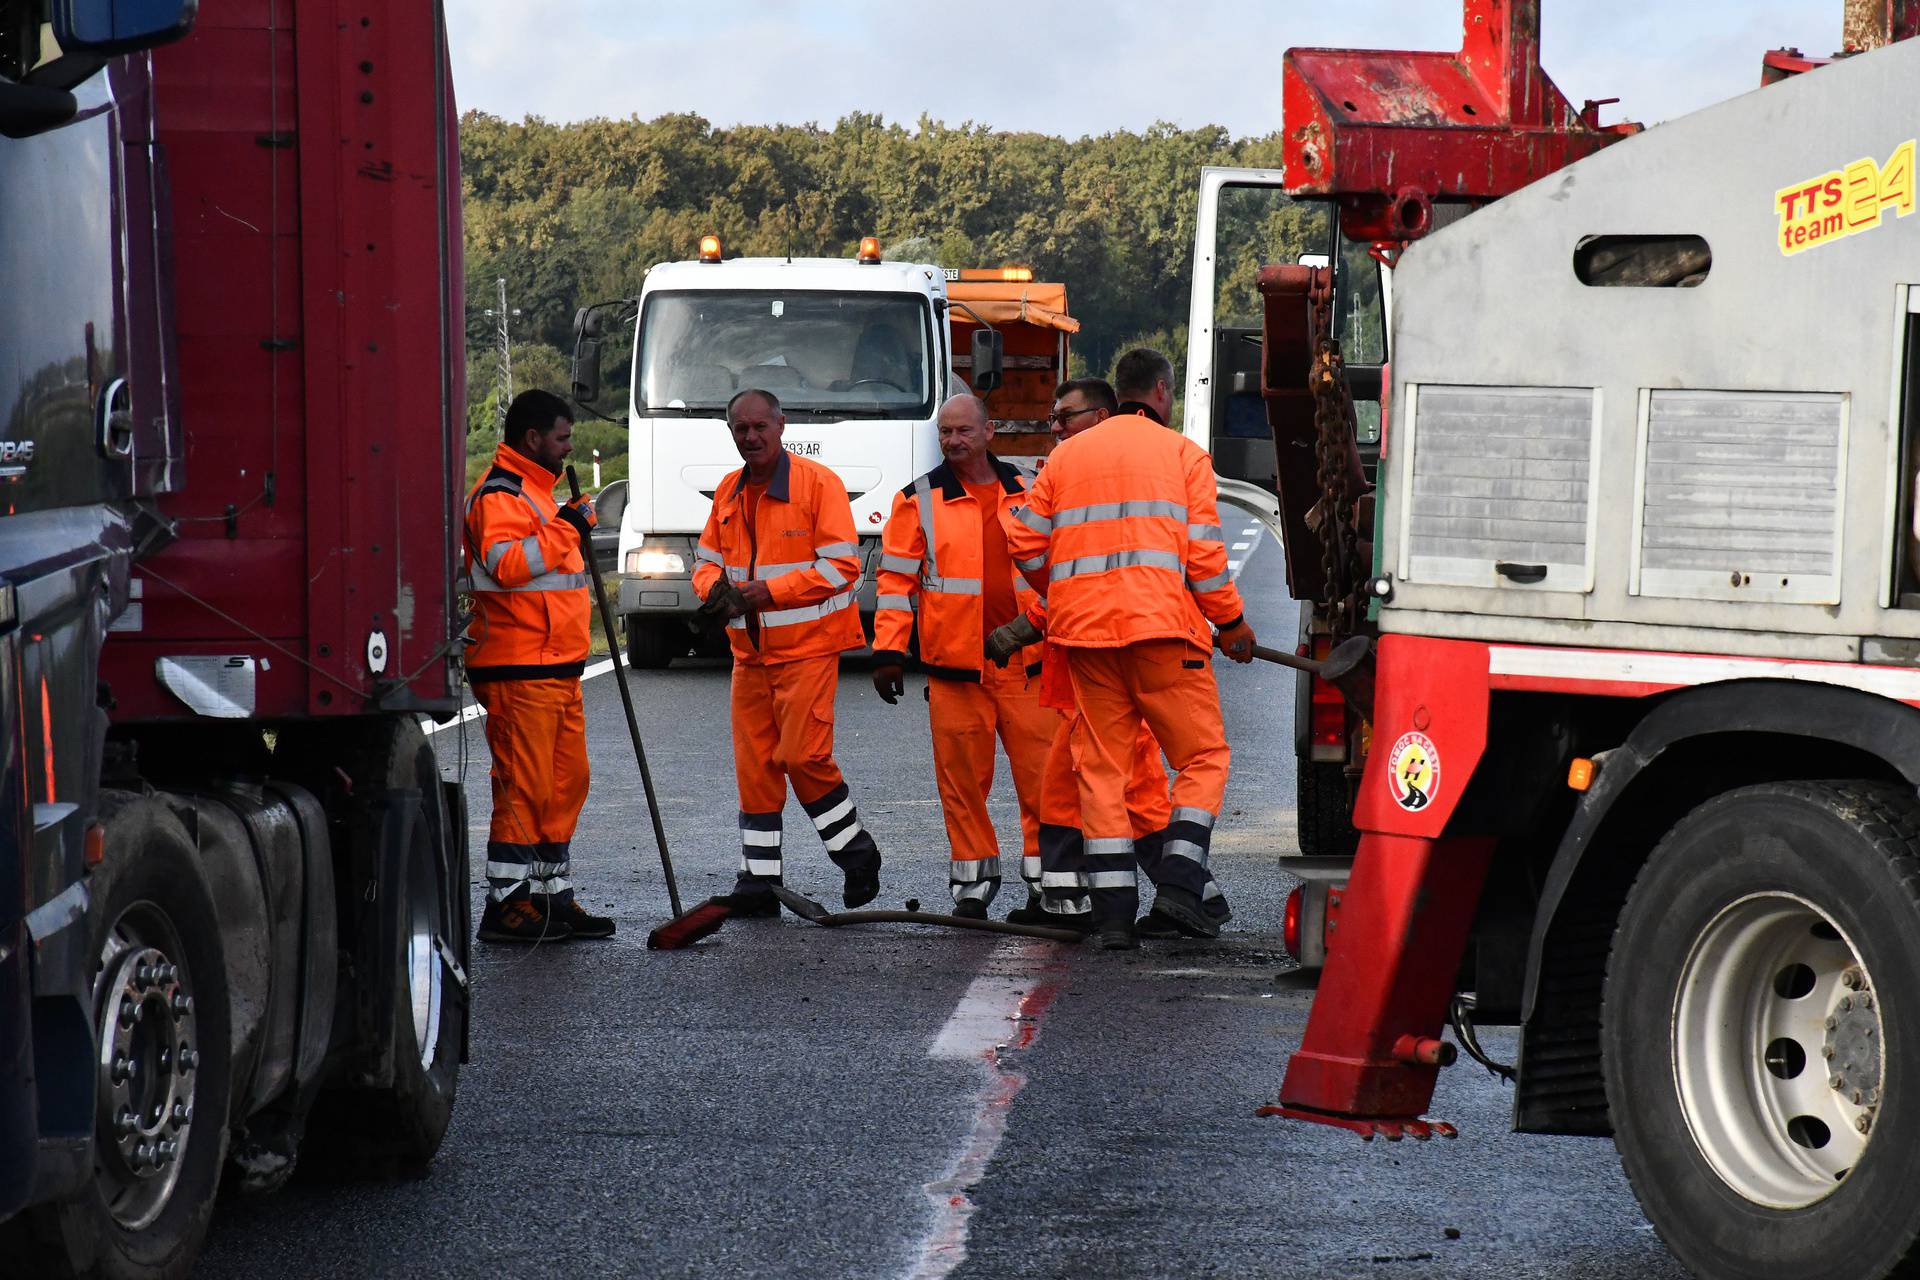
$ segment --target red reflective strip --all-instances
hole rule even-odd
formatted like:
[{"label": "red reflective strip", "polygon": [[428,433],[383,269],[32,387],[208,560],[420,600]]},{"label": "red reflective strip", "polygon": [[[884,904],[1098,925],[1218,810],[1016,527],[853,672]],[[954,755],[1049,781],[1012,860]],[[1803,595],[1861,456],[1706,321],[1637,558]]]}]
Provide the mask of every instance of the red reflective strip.
[{"label": "red reflective strip", "polygon": [[56,781],[55,756],[51,724],[50,696],[46,678],[43,674],[40,683],[43,740],[46,802],[50,804],[56,802]]}]

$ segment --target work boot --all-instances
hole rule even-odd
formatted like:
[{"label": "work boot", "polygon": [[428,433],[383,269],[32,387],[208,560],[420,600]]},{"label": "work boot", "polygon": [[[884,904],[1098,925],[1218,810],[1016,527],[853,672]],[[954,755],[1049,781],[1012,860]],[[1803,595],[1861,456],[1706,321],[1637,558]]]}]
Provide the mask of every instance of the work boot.
[{"label": "work boot", "polygon": [[591,914],[578,904],[577,898],[558,902],[549,897],[546,904],[550,918],[563,923],[569,927],[572,937],[579,939],[604,939],[613,937],[616,931],[615,921],[608,917]]},{"label": "work boot", "polygon": [[1136,933],[1139,938],[1159,940],[1176,939],[1184,936],[1180,925],[1170,916],[1160,911],[1157,907],[1141,918],[1136,924]]},{"label": "work boot", "polygon": [[781,903],[771,892],[736,892],[716,899],[727,906],[730,918],[746,919],[763,918],[777,918],[780,913]]},{"label": "work boot", "polygon": [[1134,921],[1128,917],[1101,922],[1094,930],[1093,938],[1103,950],[1137,950],[1139,945]]},{"label": "work boot", "polygon": [[974,920],[986,920],[988,916],[986,904],[976,899],[966,898],[956,903],[951,914],[956,918]]},{"label": "work boot", "polygon": [[1154,906],[1148,918],[1159,917],[1173,922],[1180,934],[1190,938],[1218,939],[1220,932],[1220,921],[1206,912],[1198,896],[1190,891],[1171,885],[1159,886]]},{"label": "work boot", "polygon": [[1045,912],[1041,895],[1030,890],[1025,905],[1009,912],[1005,920],[1011,924],[1047,926],[1052,923],[1052,918]]},{"label": "work boot", "polygon": [[527,896],[500,902],[490,899],[486,902],[477,933],[478,940],[486,942],[531,944],[563,942],[574,936],[572,928],[562,920],[544,912]]},{"label": "work boot", "polygon": [[842,900],[848,909],[858,908],[872,901],[878,896],[880,888],[878,866],[866,871],[847,871]]}]

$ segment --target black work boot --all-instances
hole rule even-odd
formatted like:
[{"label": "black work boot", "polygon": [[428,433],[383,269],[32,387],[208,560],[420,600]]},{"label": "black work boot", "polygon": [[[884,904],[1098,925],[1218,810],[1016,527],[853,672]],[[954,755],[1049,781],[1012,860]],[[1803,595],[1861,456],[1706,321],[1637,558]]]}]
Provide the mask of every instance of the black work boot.
[{"label": "black work boot", "polygon": [[1160,911],[1157,906],[1136,923],[1136,933],[1139,938],[1159,940],[1175,939],[1185,936],[1178,922],[1168,915]]},{"label": "black work boot", "polygon": [[[1159,917],[1174,924],[1180,934],[1192,938],[1217,939],[1220,934],[1220,921],[1206,912],[1198,896],[1191,891],[1170,885],[1159,886],[1153,909],[1147,920]],[[1167,936],[1162,933],[1148,936]]]},{"label": "black work boot", "polygon": [[571,927],[562,920],[545,912],[528,897],[519,897],[500,902],[490,899],[486,902],[477,933],[478,940],[486,942],[530,944],[564,942],[575,936]]},{"label": "black work boot", "polygon": [[1137,950],[1139,945],[1134,920],[1124,917],[1103,921],[1095,927],[1093,938],[1102,949],[1111,951],[1120,950]]},{"label": "black work boot", "polygon": [[977,899],[965,898],[954,904],[952,915],[957,918],[975,920],[984,920],[988,918],[987,908],[986,904]]},{"label": "black work boot", "polygon": [[549,897],[544,903],[549,918],[567,924],[573,938],[599,940],[613,937],[616,931],[615,921],[608,917],[592,914],[580,906],[576,898],[570,897],[562,901]]},{"label": "black work boot", "polygon": [[858,871],[850,870],[846,873],[843,895],[843,902],[848,909],[858,908],[872,901],[878,896],[880,889],[878,863],[873,868]]},{"label": "black work boot", "polygon": [[771,891],[742,891],[737,884],[735,891],[718,899],[727,905],[730,917],[739,919],[776,918],[780,915],[781,904]]},{"label": "black work boot", "polygon": [[1045,911],[1041,894],[1030,889],[1025,905],[1009,912],[1005,920],[1011,924],[1047,926],[1054,924],[1054,919]]}]

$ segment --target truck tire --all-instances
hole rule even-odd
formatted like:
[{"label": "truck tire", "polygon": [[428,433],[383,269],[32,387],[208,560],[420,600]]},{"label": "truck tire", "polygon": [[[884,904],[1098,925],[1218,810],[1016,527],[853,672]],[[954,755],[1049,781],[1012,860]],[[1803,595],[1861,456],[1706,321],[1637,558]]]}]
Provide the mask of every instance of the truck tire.
[{"label": "truck tire", "polygon": [[1312,857],[1352,857],[1357,850],[1359,835],[1351,823],[1352,803],[1351,790],[1343,764],[1298,761],[1298,783],[1296,821],[1300,854]]},{"label": "truck tire", "polygon": [[1767,784],[1733,791],[1706,802],[1675,825],[1654,851],[1628,896],[1608,960],[1602,1018],[1602,1071],[1625,1174],[1648,1218],[1681,1263],[1701,1278],[1853,1280],[1905,1273],[1920,1254],[1920,1063],[1904,1040],[1920,1022],[1920,807],[1908,788],[1872,782]]},{"label": "truck tire", "polygon": [[629,615],[625,621],[626,647],[629,664],[633,669],[650,670],[666,669],[675,658],[682,656],[688,651],[690,642],[684,626],[672,621],[660,621]]},{"label": "truck tire", "polygon": [[[470,888],[464,831],[452,831],[435,755],[416,719],[405,715],[385,717],[366,728],[347,756],[354,787],[348,802],[355,807],[346,824],[354,846],[347,849],[340,885],[361,884],[387,866],[402,903],[395,909],[402,927],[385,936],[378,921],[342,922],[343,944],[373,959],[361,968],[361,980],[389,984],[388,1022],[367,1028],[348,1060],[362,1065],[357,1076],[321,1094],[308,1123],[305,1158],[326,1171],[422,1175],[437,1152],[451,1121],[470,1007],[466,976],[470,968]],[[418,792],[417,810],[396,847],[387,847],[381,833],[391,830],[372,814],[384,793]],[[373,1083],[363,1064],[391,1062]]]},{"label": "truck tire", "polygon": [[108,790],[102,793],[105,858],[87,880],[91,901],[86,921],[98,967],[93,974],[92,999],[96,1042],[105,1051],[96,1065],[95,1181],[70,1201],[30,1209],[0,1229],[0,1274],[38,1277],[81,1276],[106,1280],[180,1280],[191,1272],[209,1226],[225,1156],[231,1081],[228,990],[218,917],[193,841],[172,811],[156,800]]}]

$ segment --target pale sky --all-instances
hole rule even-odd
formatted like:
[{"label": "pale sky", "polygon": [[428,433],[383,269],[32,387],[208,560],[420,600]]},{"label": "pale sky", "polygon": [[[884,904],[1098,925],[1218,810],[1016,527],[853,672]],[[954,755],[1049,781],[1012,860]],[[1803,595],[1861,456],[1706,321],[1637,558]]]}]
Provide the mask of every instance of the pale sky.
[{"label": "pale sky", "polygon": [[[1237,136],[1263,135],[1279,128],[1279,56],[1288,46],[1459,49],[1459,0],[964,0],[960,3],[764,0],[591,0],[538,4],[522,0],[446,0],[460,104],[516,120],[531,113],[556,121],[693,112],[719,125],[817,122],[825,127],[851,111],[870,111],[910,126],[919,116],[1076,137],[1170,121],[1185,128],[1220,123]],[[1821,56],[1838,48],[1842,0],[1543,0],[1543,63],[1571,102],[1619,96],[1602,120],[1671,118],[1757,87],[1762,52],[1788,44]]]}]

